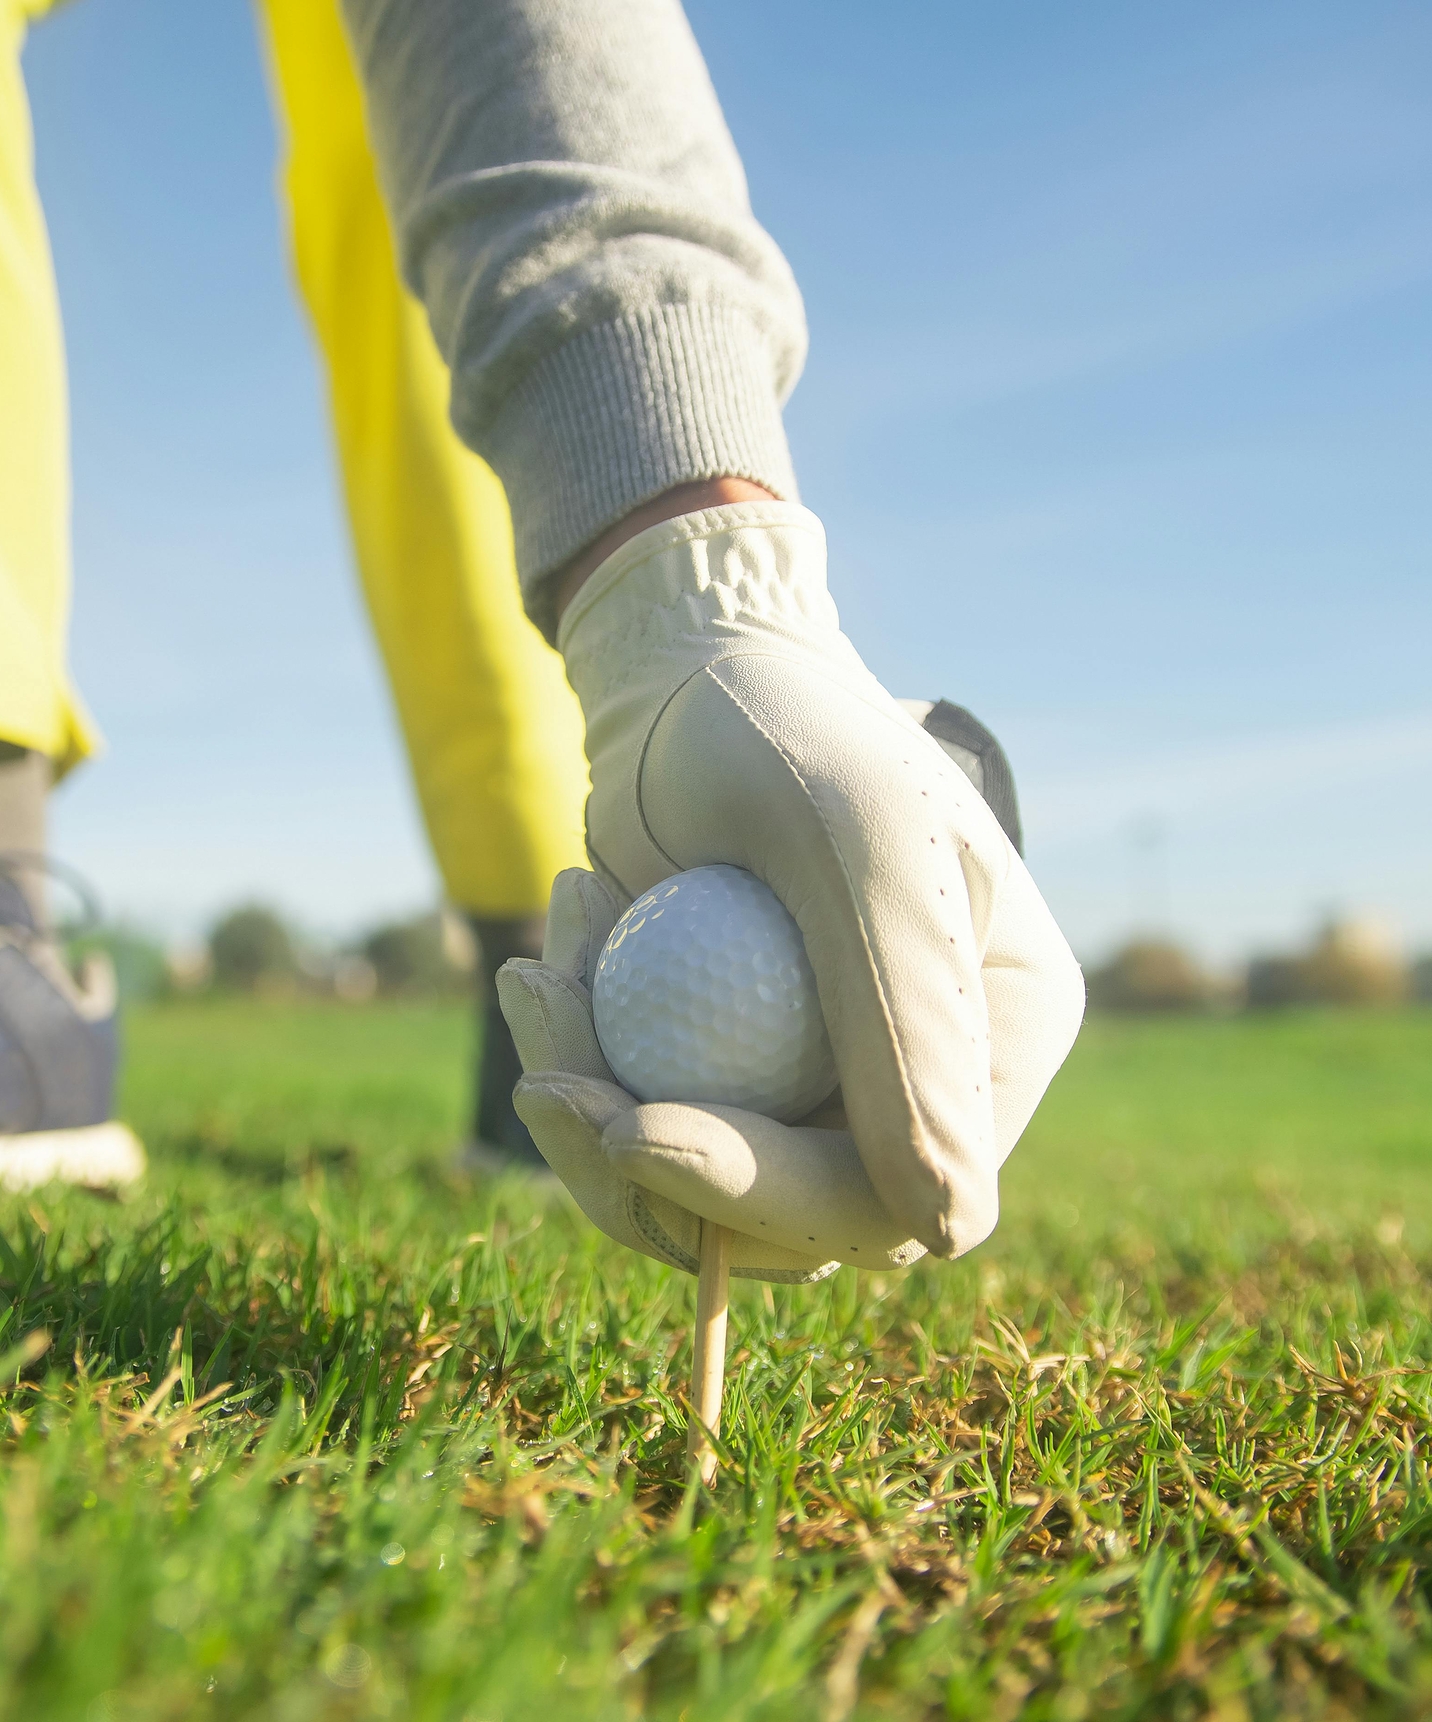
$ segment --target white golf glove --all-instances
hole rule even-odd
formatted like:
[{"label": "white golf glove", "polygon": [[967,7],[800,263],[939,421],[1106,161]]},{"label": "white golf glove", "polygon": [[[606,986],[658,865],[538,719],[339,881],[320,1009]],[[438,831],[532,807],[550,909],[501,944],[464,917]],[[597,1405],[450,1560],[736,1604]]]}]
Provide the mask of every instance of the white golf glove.
[{"label": "white golf glove", "polygon": [[[539,1147],[594,1222],[620,1241],[694,1272],[700,1216],[737,1230],[732,1272],[793,1281],[820,1277],[842,1262],[874,1266],[963,1253],[988,1235],[997,1220],[997,1172],[1074,1040],[1083,1010],[1083,984],[1077,966],[1011,843],[959,767],[874,680],[842,633],[826,588],[824,533],[816,517],[791,504],[732,505],[668,521],[628,541],[587,580],[565,613],[557,640],[585,713],[593,789],[588,805],[588,850],[602,880],[573,870],[555,888],[543,963],[511,962],[498,975],[501,1002],[525,1069],[515,1102]],[[717,862],[746,868],[773,889],[803,930],[840,1076],[844,1111],[789,1127],[733,1108],[638,1102],[613,1082],[591,1028],[590,979],[615,915],[637,894],[676,872]]]}]

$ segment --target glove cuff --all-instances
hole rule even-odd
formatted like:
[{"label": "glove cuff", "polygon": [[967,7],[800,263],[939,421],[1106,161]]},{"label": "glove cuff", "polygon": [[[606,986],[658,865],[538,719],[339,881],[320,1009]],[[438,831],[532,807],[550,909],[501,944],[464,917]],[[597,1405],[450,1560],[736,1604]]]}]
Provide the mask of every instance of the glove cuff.
[{"label": "glove cuff", "polygon": [[781,651],[860,662],[840,631],[837,611],[827,589],[825,534],[819,518],[800,506],[779,502],[749,502],[679,516],[636,535],[606,560],[585,583],[564,614],[557,640],[590,726],[598,715],[635,700],[646,706],[706,664],[735,651],[779,644]]}]

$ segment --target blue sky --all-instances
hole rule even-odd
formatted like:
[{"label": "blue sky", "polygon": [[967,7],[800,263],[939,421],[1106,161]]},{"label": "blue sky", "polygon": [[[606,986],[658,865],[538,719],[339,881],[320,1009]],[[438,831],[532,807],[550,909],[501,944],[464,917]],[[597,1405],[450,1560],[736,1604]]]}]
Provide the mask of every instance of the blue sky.
[{"label": "blue sky", "polygon": [[[1022,784],[1034,870],[1081,955],[1096,957],[1133,925],[1164,923],[1214,957],[1297,939],[1327,910],[1371,911],[1432,947],[1432,126],[1425,91],[1432,13],[1414,4],[1020,5],[694,0],[689,10],[745,158],[757,211],[790,255],[808,300],[812,358],[787,415],[806,498],[828,523],[834,591],[853,639],[894,692],[969,703],[1004,737]],[[58,845],[118,907],[169,931],[189,930],[239,895],[261,894],[329,932],[429,898],[435,887],[349,568],[315,363],[288,284],[274,193],[274,143],[251,17],[243,0],[78,0],[35,30],[25,58],[71,352],[76,461],[77,667],[111,748],[58,796]]]}]

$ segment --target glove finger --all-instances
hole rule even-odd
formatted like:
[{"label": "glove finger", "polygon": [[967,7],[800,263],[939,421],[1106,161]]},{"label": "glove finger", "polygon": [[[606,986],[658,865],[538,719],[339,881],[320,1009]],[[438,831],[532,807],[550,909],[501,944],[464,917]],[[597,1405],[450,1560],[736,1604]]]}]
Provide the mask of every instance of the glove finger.
[{"label": "glove finger", "polygon": [[525,1073],[559,1071],[611,1084],[614,1078],[597,1042],[589,995],[583,985],[552,966],[518,957],[505,963],[495,976],[499,1002]]},{"label": "glove finger", "polygon": [[[700,1218],[691,1210],[618,1174],[602,1148],[602,1132],[636,1104],[630,1095],[614,1084],[558,1073],[522,1077],[514,1093],[514,1106],[546,1160],[589,1219],[616,1242],[694,1275],[699,1270]],[[788,1283],[812,1283],[828,1276],[840,1263],[738,1233],[732,1240],[731,1274]]]},{"label": "glove finger", "polygon": [[633,1108],[638,1104],[627,1091],[610,1082],[557,1071],[522,1076],[514,1091],[514,1100],[524,1121],[531,1130],[532,1125],[522,1110],[523,1105],[545,1107],[550,1103],[559,1104],[568,1115],[577,1120],[599,1140],[606,1128],[623,1112]]},{"label": "glove finger", "polygon": [[521,1078],[514,1092],[514,1106],[545,1159],[586,1215],[603,1233],[631,1249],[694,1272],[700,1231],[694,1217],[688,1216],[687,1237],[673,1246],[658,1226],[634,1224],[628,1210],[628,1185],[614,1173],[602,1147],[602,1131],[621,1111],[635,1104],[629,1095],[613,1085],[584,1078],[549,1073]]},{"label": "glove finger", "polygon": [[605,884],[592,871],[572,867],[558,874],[552,889],[543,948],[543,962],[589,991],[598,957],[622,910]]},{"label": "glove finger", "polygon": [[904,1265],[925,1252],[882,1207],[849,1132],[789,1126],[738,1108],[651,1103],[618,1113],[604,1129],[603,1144],[613,1168],[634,1182],[709,1219],[771,1245],[868,1267]]}]

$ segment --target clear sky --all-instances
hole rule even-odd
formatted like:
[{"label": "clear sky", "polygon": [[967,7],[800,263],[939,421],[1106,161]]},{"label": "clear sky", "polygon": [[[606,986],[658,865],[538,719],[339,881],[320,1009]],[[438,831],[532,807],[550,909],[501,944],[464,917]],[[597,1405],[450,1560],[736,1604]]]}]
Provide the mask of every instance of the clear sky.
[{"label": "clear sky", "polygon": [[[1214,957],[1295,940],[1329,909],[1375,912],[1432,948],[1432,404],[1432,10],[1383,0],[983,5],[915,0],[693,0],[689,10],[747,165],[756,210],[789,254],[808,299],[813,354],[787,415],[807,501],[828,523],[833,587],[849,633],[893,692],[966,702],[1002,735],[1022,784],[1033,868],[1081,955],[1095,958],[1132,926],[1165,924]],[[315,362],[288,283],[274,191],[274,135],[245,0],[78,0],[35,30],[25,56],[71,353],[76,469],[76,666],[111,748],[58,796],[58,848],[97,880],[112,906],[177,933],[242,895],[261,895],[333,933],[430,898],[435,887],[350,570]]]}]

